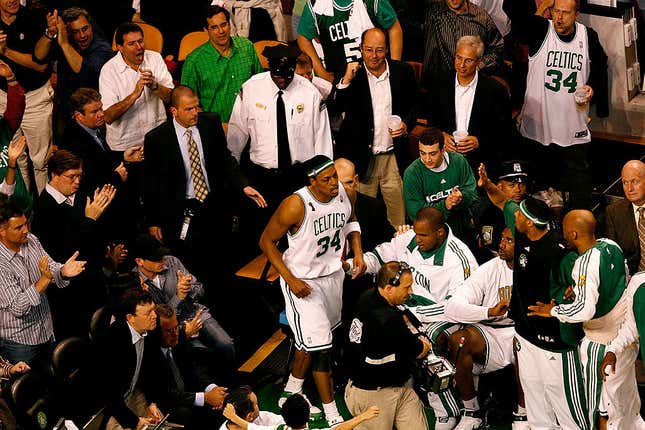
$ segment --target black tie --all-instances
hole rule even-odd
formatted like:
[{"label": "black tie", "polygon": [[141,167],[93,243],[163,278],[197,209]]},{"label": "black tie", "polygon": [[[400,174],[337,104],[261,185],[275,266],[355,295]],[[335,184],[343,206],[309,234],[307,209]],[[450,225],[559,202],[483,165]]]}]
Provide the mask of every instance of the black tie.
[{"label": "black tie", "polygon": [[276,108],[277,116],[277,132],[278,154],[278,165],[279,169],[285,169],[291,166],[291,158],[290,154],[287,127],[285,107],[282,96],[283,92],[279,90],[278,95]]},{"label": "black tie", "polygon": [[100,128],[96,128],[96,137],[98,138],[102,150],[107,152],[111,151]]},{"label": "black tie", "polygon": [[183,392],[184,390],[184,382],[179,370],[173,357],[170,348],[167,351],[166,356],[170,368],[178,391]]}]

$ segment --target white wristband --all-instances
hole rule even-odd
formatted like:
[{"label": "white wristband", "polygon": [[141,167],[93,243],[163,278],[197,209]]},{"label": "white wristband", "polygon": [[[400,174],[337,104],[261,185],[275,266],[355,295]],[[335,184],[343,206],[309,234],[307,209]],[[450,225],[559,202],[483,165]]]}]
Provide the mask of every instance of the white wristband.
[{"label": "white wristband", "polygon": [[349,236],[350,233],[355,232],[361,233],[361,229],[360,225],[358,221],[350,221],[345,225],[343,229],[346,236]]}]

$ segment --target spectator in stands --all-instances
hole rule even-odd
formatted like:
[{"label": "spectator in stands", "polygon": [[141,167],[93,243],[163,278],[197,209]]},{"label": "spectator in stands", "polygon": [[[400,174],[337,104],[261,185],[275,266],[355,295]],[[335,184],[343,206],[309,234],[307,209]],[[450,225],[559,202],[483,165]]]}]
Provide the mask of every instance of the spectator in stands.
[{"label": "spectator in stands", "polygon": [[115,40],[119,52],[102,67],[99,79],[99,91],[102,96],[105,109],[105,121],[107,125],[106,139],[111,149],[122,151],[128,148],[143,145],[145,134],[166,120],[165,104],[169,101],[173,83],[172,78],[160,54],[145,48],[142,28],[134,23],[123,23],[116,29]]},{"label": "spectator in stands", "polygon": [[68,289],[51,289],[47,293],[54,323],[56,337],[61,339],[71,336],[86,337],[92,313],[104,303],[105,295],[100,282],[100,269],[105,251],[106,243],[99,219],[113,200],[116,190],[109,184],[89,194],[78,193],[83,171],[82,161],[74,154],[66,150],[57,150],[50,158],[48,165],[50,180],[35,203],[32,230],[39,238],[42,245],[54,260],[62,261],[77,250],[81,259],[88,261],[85,273],[70,282]]},{"label": "spectator in stands", "polygon": [[[382,29],[374,28],[363,32],[360,45],[364,68],[355,62],[349,64],[343,78],[337,86],[334,97],[330,102],[330,110],[334,112],[344,112],[345,116],[336,140],[335,155],[352,160],[355,164],[361,181],[357,189],[372,197],[376,197],[380,192],[387,207],[389,221],[394,227],[405,223],[405,209],[402,192],[402,185],[399,163],[402,171],[410,161],[406,151],[408,147],[406,138],[408,129],[412,129],[416,122],[416,100],[418,91],[414,72],[408,64],[392,60],[386,60],[388,49],[386,33]],[[390,125],[391,115],[397,115],[400,120],[398,124]]]},{"label": "spectator in stands", "polygon": [[[502,232],[506,226],[503,214],[496,205],[489,205],[475,221],[477,227],[478,243],[483,260],[488,260],[496,255],[497,246],[500,242]],[[524,162],[516,160],[502,162],[499,172],[497,186],[507,199],[511,199],[518,204],[526,197],[527,191],[528,177]]]},{"label": "spectator in stands", "polygon": [[6,109],[0,118],[0,168],[0,174],[3,178],[0,188],[0,192],[19,199],[25,210],[31,210],[31,197],[25,186],[22,175],[17,173],[18,165],[18,159],[23,153],[27,145],[26,139],[23,135],[17,138],[12,138],[19,127],[25,110],[25,97],[24,90],[18,82],[10,66],[0,60],[0,76],[7,80],[7,104]]},{"label": "spectator in stands", "polygon": [[211,6],[206,9],[204,25],[204,29],[208,34],[209,40],[189,54],[185,61],[182,71],[181,83],[193,89],[198,96],[200,104],[205,111],[218,113],[222,122],[229,122],[234,103],[243,83],[256,74],[262,72],[262,67],[253,45],[248,39],[235,36],[231,38],[230,16],[229,12],[221,6]]},{"label": "spectator in stands", "polygon": [[482,9],[490,16],[506,43],[506,38],[511,31],[511,24],[510,20],[502,8],[503,0],[473,0],[471,1]]},{"label": "spectator in stands", "polygon": [[144,355],[141,373],[141,387],[148,401],[158,404],[161,409],[172,416],[172,421],[186,425],[187,429],[200,430],[215,429],[216,418],[213,413],[212,409],[220,409],[227,394],[225,387],[217,386],[209,376],[205,368],[196,363],[181,333],[178,319],[174,309],[167,304],[156,304],[155,309],[157,320],[155,329],[146,337]]},{"label": "spectator in stands", "polygon": [[34,52],[34,58],[42,64],[48,61],[57,62],[57,98],[61,107],[61,114],[66,120],[73,112],[69,105],[70,96],[76,89],[84,87],[99,90],[99,75],[102,67],[114,54],[109,43],[101,32],[94,32],[94,22],[87,10],[77,7],[72,7],[63,11],[59,17],[57,9],[47,15],[47,31],[52,38],[43,36],[37,42]]},{"label": "spectator in stands", "polygon": [[233,109],[227,135],[228,147],[235,158],[239,160],[250,138],[249,156],[250,163],[241,165],[252,183],[257,184],[271,210],[258,215],[264,221],[282,200],[305,182],[305,174],[298,165],[318,154],[332,156],[332,141],[327,111],[319,91],[305,78],[295,75],[296,58],[301,54],[297,47],[279,45],[264,48],[263,55],[268,59],[270,71],[256,75],[244,84]]},{"label": "spectator in stands", "polygon": [[[49,81],[51,70],[45,65],[39,64],[33,60],[34,47],[41,37],[55,37],[47,31],[43,34],[45,19],[36,11],[20,5],[22,3],[9,0],[0,0],[0,29],[4,35],[0,38],[0,59],[8,64],[25,91],[26,106],[21,124],[21,128],[27,138],[28,153],[33,165],[33,176],[27,167],[26,158],[21,160],[19,165],[27,187],[39,192],[43,190],[47,181],[46,163],[51,150],[52,136],[53,89]],[[7,105],[7,84],[3,79],[0,83],[0,111],[4,111]],[[35,177],[35,183],[31,180]]]},{"label": "spectator in stands", "polygon": [[[375,25],[387,31],[390,42],[390,57],[395,60],[401,60],[403,48],[403,39],[402,30],[395,12],[388,0],[357,2],[353,0],[332,1],[328,0],[319,0],[312,6],[312,2],[308,2],[305,6],[299,21],[297,40],[300,49],[312,58],[315,74],[335,84],[343,76],[348,63],[358,61],[362,55],[359,44],[359,38],[363,32]],[[322,47],[324,59],[320,58],[313,45],[313,39],[318,39]]]},{"label": "spectator in stands", "polygon": [[72,120],[68,122],[59,148],[69,150],[81,158],[84,169],[82,189],[91,191],[106,183],[110,183],[118,189],[122,183],[128,180],[128,172],[124,163],[136,163],[143,160],[143,146],[136,146],[128,148],[123,152],[111,150],[105,138],[105,116],[101,96],[94,88],[79,88],[73,92],[68,103],[72,112]]},{"label": "spectator in stands", "polygon": [[630,274],[633,275],[638,272],[645,270],[645,163],[639,160],[630,160],[623,167],[621,174],[622,184],[626,199],[615,203],[606,208],[605,233],[606,237],[616,242],[621,248],[626,259]]},{"label": "spectator in stands", "polygon": [[[0,356],[0,378],[8,380],[31,370],[29,366],[23,361],[13,364],[7,360]],[[0,421],[4,426],[4,430],[16,430],[16,420],[11,410],[4,399],[0,399]]]},{"label": "spectator in stands", "polygon": [[424,73],[449,72],[454,72],[454,62],[457,45],[457,41],[462,37],[468,35],[478,35],[485,45],[485,51],[477,68],[488,75],[499,74],[503,65],[504,43],[502,36],[491,18],[485,10],[468,0],[430,0],[425,21],[425,56],[423,64]]},{"label": "spectator in stands", "polygon": [[444,216],[454,235],[462,240],[472,248],[474,244],[474,228],[470,208],[477,199],[476,183],[473,172],[462,153],[447,151],[443,134],[439,129],[432,127],[424,130],[419,139],[419,157],[405,170],[403,184],[403,191],[408,218],[413,219],[421,208],[428,207],[434,207],[440,210]]},{"label": "spectator in stands", "polygon": [[148,291],[156,304],[169,304],[176,313],[179,322],[183,324],[195,318],[200,322],[199,338],[201,346],[205,345],[215,351],[214,359],[222,374],[233,370],[235,355],[234,341],[212,316],[208,308],[201,303],[205,298],[205,286],[188,271],[179,259],[171,255],[169,249],[165,247],[155,238],[148,234],[142,234],[136,237],[131,255],[134,259],[136,264],[134,271],[141,279],[142,287]]},{"label": "spectator in stands", "polygon": [[311,58],[304,52],[297,56],[295,73],[309,80],[320,92],[323,100],[326,100],[332,89],[332,84],[328,81],[313,74],[313,64]]},{"label": "spectator in stands", "polygon": [[[506,152],[502,146],[509,140],[512,131],[510,102],[507,90],[496,80],[478,71],[482,62],[485,47],[479,36],[463,36],[457,42],[453,65],[456,72],[432,75],[426,74],[432,80],[424,87],[428,88],[425,113],[427,113],[428,124],[439,128],[443,133],[445,150],[462,153],[474,171],[482,161],[488,164],[500,161]],[[456,141],[452,133],[456,131],[467,132],[467,136],[461,137]]]},{"label": "spectator in stands", "polygon": [[[225,136],[217,114],[198,114],[199,101],[195,93],[187,86],[179,86],[172,92],[170,112],[174,118],[146,134],[145,142],[144,179],[143,189],[144,209],[149,233],[169,247],[176,256],[180,257],[195,275],[209,284],[221,280],[221,271],[215,278],[209,250],[216,241],[228,241],[231,233],[234,207],[246,196],[260,206],[266,205],[263,197],[250,185],[226,147]],[[230,270],[228,256],[221,260],[220,270]]]},{"label": "spectator in stands", "polygon": [[357,190],[359,182],[359,177],[355,170],[354,163],[345,158],[337,158],[334,162],[338,177],[339,182],[348,190],[352,190],[356,192],[356,197],[355,208],[361,229],[361,240],[363,249],[370,250],[380,243],[391,239],[395,231],[392,226],[387,220],[387,212],[386,207],[382,200],[364,194]]},{"label": "spectator in stands", "polygon": [[[229,392],[224,402],[225,407],[228,404],[232,405],[237,415],[244,420],[255,425],[264,426],[274,426],[284,424],[284,419],[279,415],[267,411],[259,410],[257,395],[253,391],[251,387],[247,385],[243,385]],[[226,420],[218,430],[237,430],[242,429],[238,425],[231,421]]]},{"label": "spectator in stands", "polygon": [[[530,58],[526,91],[519,130],[526,139],[524,144],[528,159],[533,160],[536,191],[545,190],[550,186],[569,193],[565,205],[572,209],[589,209],[591,205],[592,180],[589,156],[590,131],[587,125],[590,101],[595,94],[597,116],[603,117],[608,115],[607,102],[608,87],[607,58],[594,30],[576,21],[579,13],[579,0],[547,0],[546,5],[551,7],[551,21],[535,14],[535,4],[533,0],[505,1],[505,9],[518,30],[518,38],[529,45]],[[549,60],[554,54],[561,60],[555,61]]]},{"label": "spectator in stands", "polygon": [[31,367],[46,368],[53,345],[54,335],[50,310],[45,292],[52,283],[60,289],[69,285],[69,279],[78,275],[84,270],[85,262],[76,260],[79,251],[74,252],[64,264],[58,263],[49,256],[37,238],[29,232],[26,215],[18,205],[4,196],[0,196],[0,339],[0,355],[12,362],[26,361]]},{"label": "spectator in stands", "polygon": [[155,306],[149,293],[139,288],[132,288],[125,291],[119,301],[119,312],[115,315],[116,319],[109,327],[104,337],[99,338],[97,346],[96,371],[100,381],[100,389],[96,393],[105,404],[104,416],[109,418],[106,429],[111,430],[133,429],[140,430],[144,425],[158,421],[163,415],[154,403],[148,404],[140,388],[140,378],[145,350],[144,336],[156,327],[157,316],[155,312]]}]

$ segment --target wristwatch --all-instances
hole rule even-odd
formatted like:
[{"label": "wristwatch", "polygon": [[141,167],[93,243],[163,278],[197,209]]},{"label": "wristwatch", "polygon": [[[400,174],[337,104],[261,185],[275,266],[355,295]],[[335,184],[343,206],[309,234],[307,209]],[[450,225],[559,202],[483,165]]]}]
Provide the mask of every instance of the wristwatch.
[{"label": "wristwatch", "polygon": [[50,33],[49,29],[48,27],[45,31],[44,36],[50,40],[53,40],[57,38],[58,34],[59,33],[53,33],[55,34]]}]

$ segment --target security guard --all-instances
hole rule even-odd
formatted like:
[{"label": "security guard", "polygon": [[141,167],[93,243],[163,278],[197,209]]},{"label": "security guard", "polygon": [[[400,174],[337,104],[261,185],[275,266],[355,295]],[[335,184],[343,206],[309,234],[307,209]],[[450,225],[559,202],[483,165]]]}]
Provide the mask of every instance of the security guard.
[{"label": "security guard", "polygon": [[254,75],[244,83],[234,105],[227,132],[228,149],[239,162],[250,138],[249,154],[250,162],[244,160],[240,163],[245,174],[255,183],[259,184],[270,210],[263,212],[271,214],[282,200],[294,191],[306,184],[306,179],[296,166],[318,154],[333,157],[332,140],[327,111],[319,91],[307,79],[295,74],[296,59],[301,52],[296,46],[278,45],[265,48],[262,53],[268,60],[270,71]]},{"label": "security guard", "polygon": [[383,265],[377,275],[377,287],[364,293],[359,300],[356,309],[356,314],[349,331],[351,368],[350,377],[345,393],[345,401],[351,413],[355,416],[366,411],[369,406],[376,405],[380,410],[378,417],[363,424],[362,428],[378,430],[396,428],[410,430],[426,430],[428,426],[423,404],[411,386],[411,377],[414,361],[427,355],[430,350],[430,342],[426,337],[413,334],[407,326],[403,315],[396,306],[405,303],[412,293],[412,273],[406,263],[392,261]]}]

